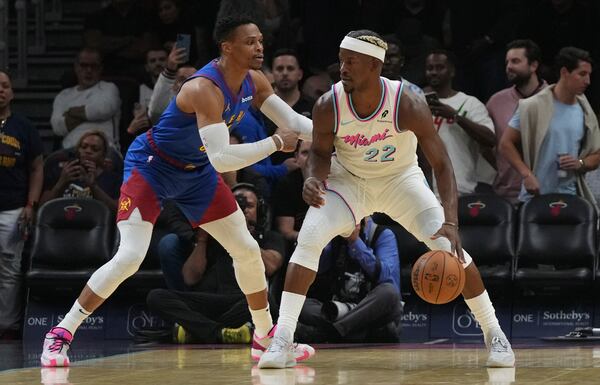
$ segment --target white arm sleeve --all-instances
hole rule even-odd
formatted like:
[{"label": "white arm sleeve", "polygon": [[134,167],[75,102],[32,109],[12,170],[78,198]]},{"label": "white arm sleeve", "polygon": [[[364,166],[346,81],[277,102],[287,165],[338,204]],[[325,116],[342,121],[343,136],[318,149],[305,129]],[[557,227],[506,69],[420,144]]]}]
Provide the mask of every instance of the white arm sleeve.
[{"label": "white arm sleeve", "polygon": [[199,133],[208,157],[214,168],[220,173],[237,170],[255,163],[265,158],[277,150],[274,140],[270,137],[264,139],[253,143],[248,143],[231,145],[229,142],[229,131],[227,125],[223,122],[211,124],[199,129]]},{"label": "white arm sleeve", "polygon": [[260,109],[263,113],[279,127],[287,127],[296,132],[301,140],[312,141],[312,121],[306,117],[296,112],[276,94],[272,94],[264,101]]}]

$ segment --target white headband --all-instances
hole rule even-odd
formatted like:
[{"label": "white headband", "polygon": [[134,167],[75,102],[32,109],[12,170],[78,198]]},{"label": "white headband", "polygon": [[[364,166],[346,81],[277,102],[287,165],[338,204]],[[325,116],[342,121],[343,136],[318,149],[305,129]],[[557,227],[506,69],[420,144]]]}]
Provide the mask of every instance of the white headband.
[{"label": "white headband", "polygon": [[340,48],[346,49],[367,55],[374,57],[384,62],[386,50],[374,44],[351,37],[345,36],[340,45]]}]

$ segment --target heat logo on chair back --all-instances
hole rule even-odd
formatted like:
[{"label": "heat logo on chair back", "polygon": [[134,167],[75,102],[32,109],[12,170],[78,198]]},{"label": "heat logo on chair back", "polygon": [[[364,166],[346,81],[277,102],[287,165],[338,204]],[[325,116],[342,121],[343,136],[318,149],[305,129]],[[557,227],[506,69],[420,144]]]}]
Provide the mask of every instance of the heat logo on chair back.
[{"label": "heat logo on chair back", "polygon": [[467,204],[467,206],[469,209],[469,215],[472,217],[477,217],[482,209],[486,207],[486,205],[482,202],[479,199],[478,201]]},{"label": "heat logo on chair back", "polygon": [[560,215],[560,213],[562,209],[567,207],[568,206],[564,201],[560,200],[558,201],[552,202],[549,204],[550,210],[551,215],[555,217]]},{"label": "heat logo on chair back", "polygon": [[65,219],[70,221],[75,219],[76,215],[83,210],[82,207],[76,204],[71,204],[73,205],[66,206],[62,209],[65,211]]}]

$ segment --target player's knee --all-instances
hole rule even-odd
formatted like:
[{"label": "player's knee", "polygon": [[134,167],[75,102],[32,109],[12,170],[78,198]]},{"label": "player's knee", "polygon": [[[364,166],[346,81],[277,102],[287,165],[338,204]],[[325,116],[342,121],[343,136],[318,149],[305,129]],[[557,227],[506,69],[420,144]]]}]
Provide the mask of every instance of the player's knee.
[{"label": "player's knee", "polygon": [[318,270],[319,261],[322,248],[321,248],[314,244],[308,243],[298,244],[298,245],[293,253],[289,263],[294,263],[314,271]]},{"label": "player's knee", "polygon": [[260,249],[258,244],[253,238],[249,237],[241,242],[237,242],[234,246],[229,248],[228,250],[232,258],[235,271],[236,279],[240,288],[244,294],[252,294],[266,289],[265,267],[261,257]]},{"label": "player's knee", "polygon": [[133,244],[122,242],[117,252],[110,262],[115,266],[113,270],[126,277],[133,275],[139,268],[144,259],[147,250]]},{"label": "player's knee", "polygon": [[418,214],[414,219],[408,230],[419,240],[427,244],[431,236],[437,232],[441,228],[443,221],[443,212],[441,208],[436,207],[424,211]]}]

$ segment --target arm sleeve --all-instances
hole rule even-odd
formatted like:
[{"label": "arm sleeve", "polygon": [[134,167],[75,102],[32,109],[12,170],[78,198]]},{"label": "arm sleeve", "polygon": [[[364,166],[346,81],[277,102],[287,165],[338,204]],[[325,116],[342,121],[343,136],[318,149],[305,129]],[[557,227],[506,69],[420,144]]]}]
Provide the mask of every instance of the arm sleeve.
[{"label": "arm sleeve", "polygon": [[291,107],[275,94],[272,94],[264,101],[260,109],[265,115],[279,127],[287,127],[299,134],[300,140],[312,141],[312,121],[306,117],[294,111]]},{"label": "arm sleeve", "polygon": [[215,169],[219,172],[224,172],[237,170],[253,164],[276,151],[276,146],[274,141],[271,137],[252,143],[248,143],[231,145],[229,142],[228,128],[224,122],[210,124],[199,129],[200,136],[204,145],[208,158]]},{"label": "arm sleeve", "polygon": [[173,95],[172,94],[171,89],[175,81],[175,78],[170,78],[161,73],[154,86],[148,107],[148,116],[152,124],[156,124],[158,121],[162,113],[168,105]]}]

